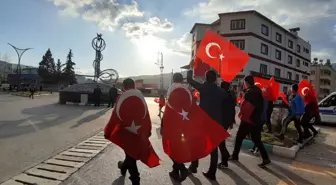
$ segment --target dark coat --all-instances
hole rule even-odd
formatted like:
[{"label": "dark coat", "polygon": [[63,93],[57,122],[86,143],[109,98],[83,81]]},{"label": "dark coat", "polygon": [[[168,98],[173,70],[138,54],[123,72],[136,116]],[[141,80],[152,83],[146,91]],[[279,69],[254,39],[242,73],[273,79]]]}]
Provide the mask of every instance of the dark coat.
[{"label": "dark coat", "polygon": [[206,82],[202,84],[197,82],[192,78],[193,74],[194,73],[190,70],[187,74],[187,81],[191,86],[199,91],[200,95],[200,105],[199,105],[208,115],[208,116],[227,129],[232,123],[232,121],[230,124],[228,120],[225,120],[229,117],[225,111],[225,108],[226,104],[229,100],[229,94],[223,89],[219,87],[214,83],[210,83]]},{"label": "dark coat", "polygon": [[246,101],[250,103],[254,108],[254,109],[251,115],[250,120],[256,125],[261,125],[263,124],[264,116],[264,100],[261,89],[254,85],[245,90],[244,99],[244,101]]},{"label": "dark coat", "polygon": [[95,87],[97,88],[94,88],[93,93],[94,97],[100,97],[100,96],[102,93],[101,89],[99,87]]},{"label": "dark coat", "polygon": [[111,87],[109,91],[109,98],[112,99],[116,99],[118,95],[118,91],[117,88],[113,87]]}]

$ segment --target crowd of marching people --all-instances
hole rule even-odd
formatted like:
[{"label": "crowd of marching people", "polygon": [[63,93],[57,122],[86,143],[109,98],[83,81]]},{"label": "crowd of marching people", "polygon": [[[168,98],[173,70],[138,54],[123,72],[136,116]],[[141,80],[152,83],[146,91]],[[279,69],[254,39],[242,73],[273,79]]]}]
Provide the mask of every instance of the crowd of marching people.
[{"label": "crowd of marching people", "polygon": [[[192,173],[197,173],[198,165],[198,160],[210,155],[210,168],[202,174],[210,180],[216,180],[216,172],[218,168],[223,169],[228,168],[228,160],[239,162],[239,154],[243,140],[249,135],[255,146],[252,151],[260,153],[262,160],[258,167],[264,167],[271,162],[261,139],[264,123],[267,127],[267,132],[272,133],[271,117],[274,105],[272,99],[264,97],[267,90],[257,87],[253,76],[247,75],[244,79],[244,90],[240,100],[240,109],[238,115],[240,122],[236,135],[233,152],[230,154],[226,147],[226,139],[231,136],[227,131],[235,125],[236,105],[237,99],[230,89],[230,82],[223,81],[219,86],[217,82],[218,74],[212,70],[207,71],[205,83],[199,83],[192,78],[193,74],[191,69],[187,74],[187,84],[181,73],[174,73],[173,82],[167,93],[167,99],[161,94],[159,101],[159,115],[162,121],[161,125],[162,143],[164,151],[173,161],[172,171],[168,173],[170,177],[179,182],[183,181]],[[118,162],[118,167],[123,177],[128,170],[133,185],[140,184],[140,175],[135,161],[139,160],[151,168],[158,166],[160,160],[149,140],[151,133],[151,122],[146,103],[140,91],[136,90],[134,80],[130,78],[124,80],[124,93],[119,97],[110,119],[105,129],[105,138],[119,146],[125,151],[126,160]],[[291,86],[291,95],[284,101],[288,103],[288,116],[284,119],[280,134],[276,136],[283,140],[289,123],[293,121],[298,133],[297,143],[302,143],[304,139],[314,137],[318,134],[310,122],[318,120],[318,108],[315,94],[312,87],[303,95],[298,93],[298,83]],[[197,104],[190,87],[196,90],[199,94],[199,104]],[[183,164],[191,162],[191,166],[187,167]],[[221,154],[220,162],[218,158],[218,149]],[[165,105],[165,111],[161,110]]]}]

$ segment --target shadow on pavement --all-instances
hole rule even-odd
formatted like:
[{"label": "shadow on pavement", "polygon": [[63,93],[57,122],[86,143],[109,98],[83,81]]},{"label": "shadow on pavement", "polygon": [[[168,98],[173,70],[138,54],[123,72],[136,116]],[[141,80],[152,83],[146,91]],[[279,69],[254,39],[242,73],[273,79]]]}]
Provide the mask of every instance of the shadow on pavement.
[{"label": "shadow on pavement", "polygon": [[248,183],[240,177],[237,173],[232,170],[228,168],[227,169],[223,170],[225,169],[221,169],[220,171],[226,174],[235,182],[236,182],[237,185],[248,185]]},{"label": "shadow on pavement", "polygon": [[103,109],[98,112],[87,116],[78,121],[77,124],[72,126],[71,128],[75,128],[85,123],[90,122],[97,119],[102,116],[108,111],[110,110],[110,108],[107,108]]},{"label": "shadow on pavement", "polygon": [[169,176],[170,179],[173,185],[182,185],[180,184],[182,183],[178,182],[171,177]]},{"label": "shadow on pavement", "polygon": [[5,121],[0,121],[0,138],[8,138],[16,136],[35,132],[61,124],[78,117],[86,111],[90,109],[86,107],[80,107],[66,106],[55,104],[46,105],[29,108],[24,109],[22,112],[24,114],[31,115],[27,118],[17,120]]},{"label": "shadow on pavement", "polygon": [[234,163],[248,174],[258,181],[261,185],[268,185],[268,183],[264,181],[264,180],[259,177],[245,166],[245,165],[239,162]]},{"label": "shadow on pavement", "polygon": [[195,184],[193,185],[202,185],[201,181],[196,177],[192,174],[191,173],[188,177],[192,182],[193,183]]},{"label": "shadow on pavement", "polygon": [[124,176],[120,176],[120,177],[113,181],[112,184],[113,185],[124,185],[125,183],[125,177]]},{"label": "shadow on pavement", "polygon": [[305,179],[284,168],[283,168],[278,165],[274,163],[273,163],[269,166],[274,168],[277,170],[274,170],[270,168],[265,168],[265,172],[266,171],[277,177],[279,179],[283,181],[289,185],[303,184],[308,185],[312,185],[314,184]]}]

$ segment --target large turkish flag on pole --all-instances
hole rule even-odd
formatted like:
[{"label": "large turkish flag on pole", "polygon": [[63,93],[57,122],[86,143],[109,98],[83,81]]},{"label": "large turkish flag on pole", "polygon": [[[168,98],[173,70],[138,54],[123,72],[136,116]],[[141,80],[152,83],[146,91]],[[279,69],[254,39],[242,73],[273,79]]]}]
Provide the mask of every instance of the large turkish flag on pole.
[{"label": "large turkish flag on pole", "polygon": [[276,101],[279,96],[280,89],[280,85],[279,83],[275,81],[273,77],[269,80],[263,78],[255,77],[254,76],[255,85],[257,86],[262,90],[264,98],[268,101]]},{"label": "large turkish flag on pole", "polygon": [[197,60],[201,60],[217,71],[220,75],[223,80],[229,82],[233,80],[236,76],[245,66],[248,62],[249,59],[249,55],[245,53],[228,41],[221,36],[212,31],[208,30],[202,40],[200,46],[196,55]]},{"label": "large turkish flag on pole", "polygon": [[180,84],[174,83],[168,92],[168,99],[163,117],[162,134],[162,140],[164,151],[170,158],[179,163],[185,163],[200,159],[208,155],[224,140],[231,135],[218,123],[209,117],[196,103],[196,102],[188,88],[188,84]]}]

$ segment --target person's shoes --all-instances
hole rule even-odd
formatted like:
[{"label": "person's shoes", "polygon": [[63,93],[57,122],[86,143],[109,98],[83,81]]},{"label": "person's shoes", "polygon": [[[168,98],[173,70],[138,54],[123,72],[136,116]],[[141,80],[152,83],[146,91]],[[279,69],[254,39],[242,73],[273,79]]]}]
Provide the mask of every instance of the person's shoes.
[{"label": "person's shoes", "polygon": [[185,169],[181,171],[180,176],[180,180],[181,182],[185,180],[191,173],[192,172],[188,171],[188,169]]},{"label": "person's shoes", "polygon": [[229,159],[229,160],[234,161],[239,161],[239,160],[238,156],[236,156],[232,155]]},{"label": "person's shoes", "polygon": [[176,181],[180,182],[181,180],[180,176],[179,176],[178,172],[177,172],[173,170],[174,171],[169,172],[169,176]]},{"label": "person's shoes", "polygon": [[228,168],[228,162],[222,162],[220,163],[219,163],[217,167],[220,169],[224,169]]},{"label": "person's shoes", "polygon": [[280,134],[278,135],[274,135],[282,141],[284,140],[284,134]]},{"label": "person's shoes", "polygon": [[248,151],[252,153],[256,152],[255,151],[254,149],[249,149]]},{"label": "person's shoes", "polygon": [[122,176],[125,176],[127,171],[127,169],[124,169],[123,166],[123,162],[121,161],[118,162],[118,167],[120,170]]},{"label": "person's shoes", "polygon": [[295,142],[299,143],[297,144],[302,144],[303,142],[303,140],[301,139],[295,139]]},{"label": "person's shoes", "polygon": [[197,167],[193,167],[195,166],[190,165],[188,169],[189,171],[189,172],[193,173],[197,173]]},{"label": "person's shoes", "polygon": [[313,133],[313,137],[316,137],[318,135],[318,131],[317,131]]},{"label": "person's shoes", "polygon": [[211,174],[207,172],[203,172],[203,175],[210,180],[216,181],[216,176],[213,174]]},{"label": "person's shoes", "polygon": [[263,162],[257,165],[262,168],[263,168],[267,165],[271,163],[272,162],[268,159],[266,159],[262,161]]}]

